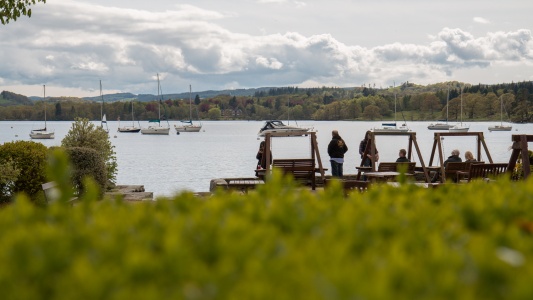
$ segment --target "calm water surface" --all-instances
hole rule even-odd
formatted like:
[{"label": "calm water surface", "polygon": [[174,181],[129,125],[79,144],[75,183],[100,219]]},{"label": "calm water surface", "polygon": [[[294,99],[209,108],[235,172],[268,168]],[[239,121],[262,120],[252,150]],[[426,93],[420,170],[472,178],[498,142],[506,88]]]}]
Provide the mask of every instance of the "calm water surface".
[{"label": "calm water surface", "polygon": [[[119,123],[108,121],[110,139],[115,148],[118,164],[117,184],[127,184],[144,185],[146,190],[154,192],[155,196],[171,196],[177,192],[187,190],[198,192],[208,191],[210,180],[214,178],[235,177],[253,177],[256,164],[255,157],[260,141],[256,135],[263,121],[204,121],[202,131],[198,133],[182,133],[178,136],[172,128],[169,136],[154,136],[137,133],[122,133],[116,132]],[[356,173],[355,166],[360,164],[358,146],[366,130],[379,126],[382,122],[322,121],[297,121],[290,124],[305,127],[312,127],[316,130],[321,158],[324,167],[329,168],[329,158],[327,154],[327,146],[331,138],[331,131],[337,129],[346,142],[349,149],[345,157],[344,174]],[[533,134],[533,124],[513,124],[512,132],[488,132],[488,126],[494,124],[489,122],[469,123],[471,132],[483,132],[489,150],[494,162],[508,162],[510,156],[511,134]],[[272,153],[275,158],[303,158],[310,157],[310,146],[309,137],[282,137],[273,139]],[[43,126],[38,122],[16,122],[2,121],[0,125],[0,143],[21,140],[30,140],[29,131]],[[409,138],[378,136],[377,147],[380,153],[380,161],[395,161],[399,148],[407,148]],[[408,126],[417,133],[417,139],[425,164],[429,161],[435,131],[426,129],[430,122],[409,122]],[[446,158],[454,148],[460,149],[462,158],[465,151],[469,150],[475,153],[477,143],[475,137],[446,137],[442,142]],[[48,122],[48,128],[55,130],[56,136],[55,140],[34,140],[48,146],[58,146],[71,127],[71,122]],[[482,160],[487,160],[482,151]],[[147,126],[146,122],[141,122],[141,126]]]}]

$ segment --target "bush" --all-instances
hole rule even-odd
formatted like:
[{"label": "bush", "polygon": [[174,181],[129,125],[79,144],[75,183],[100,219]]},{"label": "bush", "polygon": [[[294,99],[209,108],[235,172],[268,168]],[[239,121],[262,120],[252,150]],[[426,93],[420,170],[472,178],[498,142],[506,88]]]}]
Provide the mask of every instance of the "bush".
[{"label": "bush", "polygon": [[14,188],[15,183],[17,179],[20,174],[20,170],[16,169],[14,162],[9,159],[0,164],[0,203],[9,202],[11,198],[11,192]]},{"label": "bush", "polygon": [[85,177],[90,177],[98,184],[102,196],[106,189],[107,178],[106,173],[106,167],[102,157],[96,150],[88,148],[74,147],[65,149],[72,165],[72,183],[79,196],[83,194],[85,188],[83,184]]},{"label": "bush", "polygon": [[5,164],[12,160],[13,165],[19,173],[16,179],[12,184],[4,185],[3,191],[6,196],[12,196],[18,192],[25,192],[34,200],[39,199],[38,195],[42,195],[42,184],[46,182],[45,175],[45,171],[47,155],[47,147],[40,143],[29,141],[16,141],[6,143],[0,146],[0,164]]},{"label": "bush", "polygon": [[0,210],[0,265],[0,282],[5,299],[76,299],[80,298],[95,299],[531,299],[533,295],[533,217],[533,182],[475,182],[463,185],[447,185],[434,189],[423,189],[406,184],[399,188],[384,185],[362,193],[353,193],[347,200],[338,187],[314,193],[287,185],[285,180],[278,177],[246,195],[219,192],[208,199],[199,199],[188,193],[178,195],[171,201],[144,202],[134,205],[112,201],[94,202],[86,201],[73,207],[56,203],[45,210],[36,208],[21,199],[16,204]]},{"label": "bush", "polygon": [[82,119],[78,118],[72,125],[70,130],[62,141],[62,145],[64,148],[77,147],[91,148],[97,151],[105,163],[106,167],[106,174],[107,178],[111,183],[115,183],[117,170],[117,163],[113,145],[111,143],[107,132],[101,128],[96,126],[87,119]]}]

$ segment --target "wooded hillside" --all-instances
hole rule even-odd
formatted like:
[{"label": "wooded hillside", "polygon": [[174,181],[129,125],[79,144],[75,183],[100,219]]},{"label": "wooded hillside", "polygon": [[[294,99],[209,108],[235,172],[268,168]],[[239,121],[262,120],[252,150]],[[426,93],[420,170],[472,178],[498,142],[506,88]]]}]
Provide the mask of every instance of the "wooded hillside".
[{"label": "wooded hillside", "polygon": [[[394,118],[395,98],[396,100],[396,119],[410,121],[432,121],[438,119],[446,119],[446,110],[449,120],[460,120],[461,100],[464,121],[500,120],[501,101],[503,101],[503,121],[522,122],[533,122],[533,81],[526,82],[490,85],[468,85],[458,82],[444,82],[426,86],[422,86],[407,82],[395,87],[377,88],[364,86],[352,88],[327,87],[313,88],[283,87],[259,90],[250,96],[220,95],[203,98],[195,93],[193,105],[194,118],[214,120],[224,119],[249,120],[281,119],[348,120],[390,120]],[[78,117],[100,120],[102,101],[88,101],[77,98],[60,97],[62,98],[47,98],[47,120],[73,120]],[[134,106],[135,119],[142,120],[157,118],[158,106],[157,101],[141,102],[136,98],[109,103],[105,94],[104,110],[108,120],[131,120],[131,101],[135,101]],[[0,103],[20,101],[18,105],[3,107],[0,111],[0,120],[39,120],[43,118],[45,101],[28,102],[22,96],[3,91]],[[184,120],[189,118],[189,104],[188,97],[174,98],[164,95],[161,111],[165,118],[171,120]]]}]

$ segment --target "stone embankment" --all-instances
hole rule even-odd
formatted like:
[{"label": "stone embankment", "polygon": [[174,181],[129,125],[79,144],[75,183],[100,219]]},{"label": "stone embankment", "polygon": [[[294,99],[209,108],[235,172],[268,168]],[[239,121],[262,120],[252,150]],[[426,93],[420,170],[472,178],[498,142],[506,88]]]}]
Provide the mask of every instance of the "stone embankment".
[{"label": "stone embankment", "polygon": [[122,197],[122,201],[152,201],[154,200],[153,196],[153,192],[146,192],[143,185],[116,185],[110,192],[106,192],[106,196],[109,196],[111,198],[115,198],[118,196]]}]

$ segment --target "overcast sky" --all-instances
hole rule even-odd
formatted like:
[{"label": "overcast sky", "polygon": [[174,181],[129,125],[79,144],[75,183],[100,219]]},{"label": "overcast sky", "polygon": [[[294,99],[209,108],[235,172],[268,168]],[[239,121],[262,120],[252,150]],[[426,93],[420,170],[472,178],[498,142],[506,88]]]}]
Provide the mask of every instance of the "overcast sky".
[{"label": "overcast sky", "polygon": [[47,96],[98,96],[100,79],[105,92],[157,93],[156,74],[160,74],[163,93],[187,92],[190,84],[194,91],[280,86],[298,86],[302,87],[335,86],[341,87],[369,85],[383,87],[407,81],[423,85],[451,80],[473,83],[499,83],[533,80],[533,2],[525,0],[431,0],[233,0],[229,1],[113,0],[48,0],[33,6],[31,18],[23,17],[0,28],[0,89],[30,96],[42,96],[42,84],[46,85]]}]

